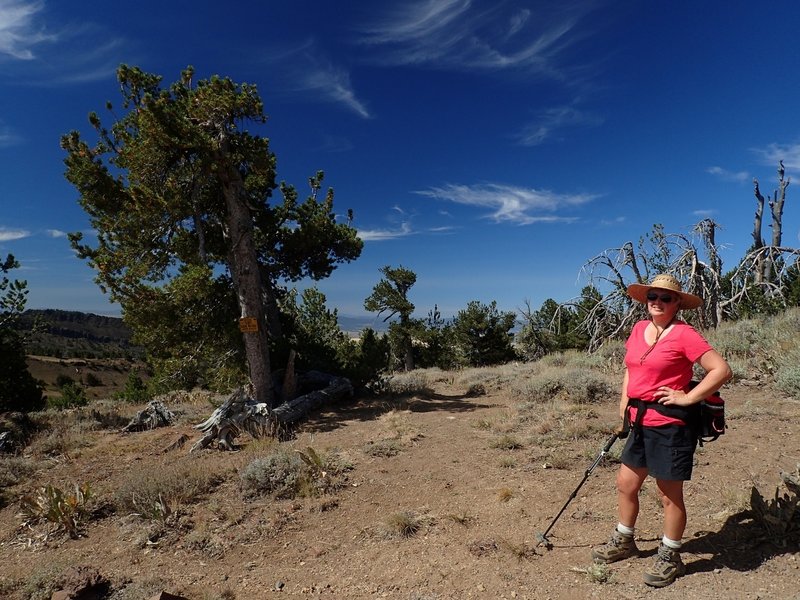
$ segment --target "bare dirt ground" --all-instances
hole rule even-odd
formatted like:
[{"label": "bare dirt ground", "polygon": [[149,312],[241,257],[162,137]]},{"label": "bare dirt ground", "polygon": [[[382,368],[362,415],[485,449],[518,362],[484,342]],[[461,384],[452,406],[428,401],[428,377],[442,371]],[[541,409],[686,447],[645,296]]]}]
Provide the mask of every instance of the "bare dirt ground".
[{"label": "bare dirt ground", "polygon": [[[69,566],[93,565],[112,581],[115,599],[140,600],[163,590],[197,600],[296,598],[437,600],[466,598],[507,599],[639,598],[772,599],[800,598],[800,550],[773,546],[745,512],[754,483],[769,499],[778,485],[780,470],[792,471],[800,461],[800,404],[757,386],[727,387],[728,433],[698,451],[694,480],[687,485],[688,524],[682,553],[689,572],[665,590],[650,589],[641,582],[642,572],[651,562],[661,534],[660,515],[654,484],[648,481],[643,492],[636,538],[643,556],[611,566],[609,581],[600,582],[586,574],[591,546],[604,542],[616,523],[614,476],[621,441],[589,478],[550,533],[553,549],[537,546],[536,534],[544,531],[580,481],[607,438],[616,413],[615,398],[579,410],[575,419],[592,425],[596,434],[551,448],[540,447],[532,431],[515,428],[519,400],[505,389],[487,389],[486,395],[471,398],[453,376],[432,382],[433,391],[398,401],[356,400],[312,416],[287,443],[296,448],[337,449],[353,463],[344,488],[320,498],[285,500],[244,498],[236,472],[266,445],[242,435],[240,452],[208,450],[189,456],[187,447],[162,453],[181,433],[197,439],[193,425],[211,413],[207,403],[182,404],[178,426],[125,436],[110,430],[86,431],[87,445],[41,462],[35,475],[22,486],[90,482],[100,507],[78,540],[47,532],[45,525],[23,526],[16,502],[0,510],[0,579],[11,598],[35,598],[33,580],[45,581]],[[101,506],[133,471],[158,472],[188,461],[228,477],[200,502],[178,508],[179,516],[160,537],[150,536],[151,523]],[[419,529],[405,538],[390,525],[400,515],[412,516]],[[387,439],[396,441],[394,457],[366,450]]]}]

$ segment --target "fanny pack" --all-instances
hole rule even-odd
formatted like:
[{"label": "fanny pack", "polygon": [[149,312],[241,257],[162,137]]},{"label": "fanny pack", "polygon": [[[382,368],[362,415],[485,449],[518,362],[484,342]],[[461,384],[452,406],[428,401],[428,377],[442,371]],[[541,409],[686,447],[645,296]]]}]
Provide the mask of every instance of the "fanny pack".
[{"label": "fanny pack", "polygon": [[[698,403],[688,406],[665,405],[654,401],[644,401],[638,398],[629,398],[628,407],[634,407],[638,410],[635,422],[631,423],[629,410],[626,410],[625,426],[641,428],[646,410],[653,410],[665,416],[679,419],[692,429],[697,437],[700,447],[703,443],[714,441],[725,432],[726,427],[725,418],[725,403],[719,392],[715,393]],[[690,384],[690,389],[698,384],[693,380]]]}]

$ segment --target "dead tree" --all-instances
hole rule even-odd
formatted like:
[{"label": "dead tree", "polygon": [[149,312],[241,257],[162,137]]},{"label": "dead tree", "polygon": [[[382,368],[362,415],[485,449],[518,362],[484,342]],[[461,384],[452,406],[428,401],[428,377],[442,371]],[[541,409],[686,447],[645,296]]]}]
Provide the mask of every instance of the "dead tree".
[{"label": "dead tree", "polygon": [[[589,332],[589,351],[596,350],[605,340],[621,337],[637,319],[646,314],[641,306],[630,301],[626,292],[628,283],[646,283],[657,273],[670,273],[683,282],[684,290],[704,298],[704,306],[686,317],[700,327],[715,327],[725,318],[736,317],[747,302],[758,292],[785,305],[787,286],[800,259],[800,249],[782,246],[782,221],[787,189],[790,183],[781,160],[778,170],[778,188],[766,199],[760,191],[758,181],[754,178],[754,191],[757,203],[753,231],[753,246],[730,275],[723,278],[722,263],[716,238],[718,224],[709,218],[696,224],[689,235],[665,233],[660,225],[656,225],[651,233],[640,239],[638,245],[628,242],[617,248],[606,249],[583,265],[581,272],[591,285],[604,292],[603,298],[585,316],[579,327]],[[761,232],[765,201],[770,208],[772,235],[771,244],[765,245]],[[576,300],[571,299],[564,306],[575,304]],[[725,279],[730,280],[730,289],[726,287]]]},{"label": "dead tree", "polygon": [[[622,338],[637,320],[647,315],[642,306],[628,298],[627,287],[630,283],[646,283],[659,273],[670,273],[683,282],[685,291],[707,298],[717,299],[687,317],[699,326],[713,326],[719,322],[720,311],[721,261],[715,239],[716,223],[707,219],[697,224],[690,235],[665,233],[658,224],[651,234],[640,240],[637,247],[631,241],[618,248],[608,249],[588,261],[581,270],[591,286],[605,292],[595,306],[586,313],[579,327],[590,334],[589,351],[595,351],[605,340]],[[706,257],[701,255],[698,246],[705,250]],[[574,298],[567,303],[577,302]]]},{"label": "dead tree", "polygon": [[[766,199],[770,208],[772,234],[769,252],[756,254],[758,261],[754,274],[755,283],[771,282],[775,263],[780,253],[775,250],[782,245],[782,221],[787,188],[790,183],[790,179],[785,177],[785,169],[782,161],[779,161],[778,173],[778,188]],[[757,203],[753,234],[754,242],[753,252],[757,252],[765,246],[761,233],[763,213],[765,198],[760,192],[758,180],[754,178],[754,192]]]}]

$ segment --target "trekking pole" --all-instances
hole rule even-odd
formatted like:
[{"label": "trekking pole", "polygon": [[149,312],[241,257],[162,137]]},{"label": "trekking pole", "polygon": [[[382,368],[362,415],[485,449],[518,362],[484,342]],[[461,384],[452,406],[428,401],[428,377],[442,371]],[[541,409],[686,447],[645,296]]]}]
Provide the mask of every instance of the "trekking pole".
[{"label": "trekking pole", "polygon": [[618,438],[623,438],[627,436],[627,431],[615,432],[609,439],[599,454],[591,465],[585,471],[583,478],[579,484],[569,497],[567,501],[547,528],[543,533],[537,533],[536,536],[538,541],[534,549],[543,543],[547,549],[552,549],[553,545],[547,537],[548,534],[567,507],[587,480],[589,476],[609,451]]}]

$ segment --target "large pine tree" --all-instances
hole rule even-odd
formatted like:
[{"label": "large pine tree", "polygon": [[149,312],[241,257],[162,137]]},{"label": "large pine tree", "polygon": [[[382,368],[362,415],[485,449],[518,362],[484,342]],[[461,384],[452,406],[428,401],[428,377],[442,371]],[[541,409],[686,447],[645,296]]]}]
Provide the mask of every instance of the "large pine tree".
[{"label": "large pine tree", "polygon": [[[274,317],[279,281],[329,277],[338,262],[355,260],[363,247],[350,223],[337,223],[333,210],[333,192],[329,189],[324,199],[316,198],[322,183],[322,172],[310,178],[311,195],[302,202],[293,187],[281,184],[281,200],[272,198],[276,187],[276,160],[267,139],[246,130],[266,122],[261,100],[255,86],[220,77],[194,82],[192,68],[185,69],[178,81],[164,89],[160,77],[123,64],[118,71],[124,113],[107,129],[94,112],[89,117],[98,137],[91,147],[75,130],[61,139],[66,153],[66,177],[75,187],[98,235],[96,246],[85,244],[80,234],[71,235],[73,245],[97,272],[96,281],[123,307],[123,316],[150,354],[178,372],[185,369],[201,371],[222,361],[237,362],[237,347],[243,344],[257,400],[272,404],[268,329],[279,321]],[[244,332],[239,339],[237,321]]]}]

